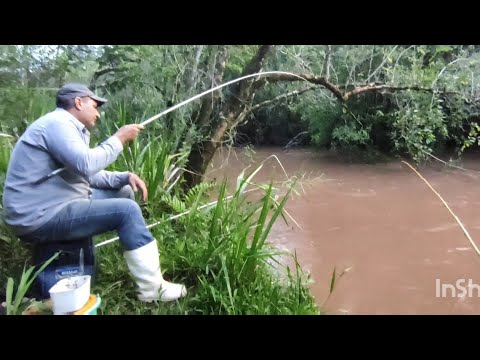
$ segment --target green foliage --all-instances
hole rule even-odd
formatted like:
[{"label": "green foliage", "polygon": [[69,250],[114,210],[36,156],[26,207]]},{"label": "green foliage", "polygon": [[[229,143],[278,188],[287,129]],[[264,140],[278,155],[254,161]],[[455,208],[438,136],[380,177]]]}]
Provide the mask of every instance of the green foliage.
[{"label": "green foliage", "polygon": [[225,67],[225,80],[228,81],[241,76],[244,68],[249,62],[255,54],[256,50],[256,46],[246,45],[241,46],[229,46],[229,55],[228,62]]},{"label": "green foliage", "polygon": [[[425,161],[425,153],[445,150],[447,145],[455,147],[461,152],[473,143],[468,135],[471,128],[470,124],[479,113],[474,100],[479,84],[474,74],[480,70],[480,55],[476,46],[431,45],[393,46],[337,46],[331,46],[330,69],[330,81],[336,86],[347,91],[359,86],[385,84],[393,86],[416,86],[431,89],[432,92],[414,91],[394,91],[384,90],[366,93],[352,97],[347,103],[348,112],[342,112],[338,105],[331,105],[332,101],[339,103],[329,91],[312,92],[299,98],[295,109],[301,116],[308,129],[313,144],[324,146],[334,145],[347,150],[355,143],[361,146],[368,144],[367,151],[388,151],[393,150],[411,157],[418,161]],[[309,52],[316,48],[293,46],[282,48],[282,54],[277,55],[276,64],[286,63],[298,72],[299,66],[305,69],[314,69]],[[285,62],[286,54],[297,61]],[[319,51],[321,62],[326,52],[324,48],[323,52]],[[321,67],[317,65],[315,74],[319,73]]]},{"label": "green foliage", "polygon": [[[244,193],[246,184],[251,182],[255,170],[247,177],[240,176],[236,191],[232,197],[226,197],[226,182],[222,183],[218,192],[217,203],[206,208],[200,207],[200,201],[203,197],[202,188],[198,187],[188,197],[193,202],[189,208],[189,213],[171,225],[175,230],[174,234],[168,230],[168,221],[161,227],[151,229],[163,248],[162,254],[169,254],[162,257],[163,266],[176,274],[174,281],[184,281],[189,288],[189,298],[182,300],[183,308],[188,308],[188,314],[313,314],[318,313],[314,300],[305,287],[306,280],[297,262],[295,271],[285,267],[285,272],[281,272],[272,265],[278,264],[281,270],[284,266],[277,259],[285,254],[271,247],[266,240],[274,223],[281,214],[289,194],[279,202],[274,199],[272,185],[264,187],[264,194],[259,201],[250,202]],[[179,210],[185,210],[186,206],[179,206],[179,202],[170,199],[170,203]]]},{"label": "green foliage", "polygon": [[7,315],[20,315],[23,310],[22,306],[24,297],[30,287],[33,283],[37,276],[57,257],[58,257],[59,253],[56,253],[49,259],[34,273],[33,272],[35,269],[35,265],[26,270],[24,269],[21,276],[20,281],[17,287],[16,292],[14,288],[15,282],[13,278],[9,277],[7,282],[6,295]]},{"label": "green foliage", "polygon": [[[179,196],[178,193],[172,193],[164,192],[159,199],[161,201],[158,205],[157,210],[161,209],[163,210],[168,209],[168,211],[179,214],[187,211],[198,202],[199,199],[206,201],[208,200],[207,193],[214,188],[214,183],[208,182],[204,182],[195,186],[188,190],[184,197]],[[180,223],[183,223],[185,218],[181,218],[177,221]]]},{"label": "green foliage", "polygon": [[1,96],[0,103],[0,117],[2,120],[0,126],[0,132],[12,135],[19,137],[25,130],[30,123],[46,113],[55,109],[55,102],[54,98],[55,92],[45,89],[22,87],[13,88],[0,89]]},{"label": "green foliage", "polygon": [[322,97],[318,99],[310,94],[303,96],[296,108],[296,110],[301,114],[303,122],[307,124],[313,144],[319,147],[324,147],[330,145],[332,141],[332,137],[335,126],[338,123],[342,116],[341,107],[336,101],[327,97]]},{"label": "green foliage", "polygon": [[[160,224],[150,230],[159,243],[163,276],[170,281],[186,283],[190,295],[174,303],[154,305],[145,304],[135,300],[135,292],[126,266],[116,246],[100,247],[97,254],[102,259],[94,291],[98,292],[102,298],[102,314],[318,314],[319,310],[307,287],[308,279],[294,256],[294,269],[283,264],[284,258],[291,256],[276,249],[267,242],[267,237],[273,225],[281,214],[288,195],[277,201],[272,186],[263,186],[259,189],[264,195],[252,202],[245,192],[247,186],[258,171],[254,171],[247,176],[242,173],[239,177],[235,194],[227,197],[225,181],[218,189],[217,202],[208,206],[200,206],[208,201],[211,184],[201,184],[194,188],[183,199],[170,195],[163,195],[162,202],[170,206],[161,216]],[[167,218],[172,209],[177,213],[189,212],[173,220]]]},{"label": "green foliage", "polygon": [[464,141],[461,151],[462,151],[474,145],[476,145],[480,146],[480,126],[475,122],[470,124],[471,127],[467,137]]},{"label": "green foliage", "polygon": [[435,145],[445,140],[448,135],[447,128],[445,122],[445,117],[441,109],[441,100],[428,95],[416,94],[404,98],[404,106],[399,109],[396,114],[397,118],[393,125],[395,129],[393,133],[396,148],[411,155],[415,161],[420,162],[427,160],[428,153],[432,153]]},{"label": "green foliage", "polygon": [[[6,175],[7,170],[9,162],[11,152],[13,148],[13,145],[14,137],[10,135],[4,133],[0,133],[0,177],[2,177]],[[1,197],[0,195],[0,199],[1,201]]]},{"label": "green foliage", "polygon": [[348,123],[348,124],[336,127],[332,133],[332,137],[333,143],[348,151],[352,151],[356,150],[360,147],[368,145],[370,140],[369,134],[370,130],[370,127],[366,128],[359,127],[359,126],[353,123]]},{"label": "green foliage", "polygon": [[[104,109],[107,121],[121,125],[121,120],[114,117],[121,106],[125,112],[125,123],[138,122],[211,86],[218,46],[208,45],[187,46],[179,45],[140,46],[136,45],[90,46],[52,46],[0,46],[0,85],[5,94],[0,101],[1,131],[20,134],[30,122],[53,106],[54,89],[66,80],[90,81],[98,91],[111,99]],[[478,45],[334,45],[328,46],[290,45],[277,47],[276,53],[265,60],[265,70],[280,70],[319,75],[329,75],[329,81],[340,89],[347,91],[366,84],[388,84],[394,86],[420,86],[432,89],[436,94],[444,91],[457,92],[461,101],[449,101],[453,96],[443,96],[442,112],[447,120],[448,144],[455,146],[461,152],[473,143],[468,138],[472,118],[477,111],[474,106],[479,80],[473,75],[480,70],[480,56]],[[335,128],[349,123],[353,120],[339,109],[338,100],[327,90],[321,90],[272,104],[266,109],[259,109],[249,124],[240,135],[254,138],[257,142],[284,143],[301,132],[308,131],[312,144],[320,146],[346,144],[352,141],[332,138]],[[404,117],[409,104],[404,104],[405,92],[391,92],[377,92],[383,100],[370,94],[360,95],[346,104],[365,129],[370,128],[371,148],[396,149],[416,158],[426,135],[412,137],[406,142],[400,137],[403,131],[394,131],[393,122]],[[164,131],[175,137],[176,150],[204,139],[192,122],[192,117],[198,109],[199,101],[176,110],[151,126],[154,136],[164,135]],[[255,54],[258,47],[249,45],[226,46],[228,53],[224,81],[240,76]],[[267,85],[255,98],[260,102],[303,86],[302,82],[282,82]],[[436,136],[432,149],[443,149],[445,139]],[[214,108],[211,118],[210,126],[218,122],[218,109]],[[227,95],[222,101],[228,100],[229,88],[221,92]],[[384,134],[380,137],[383,144],[377,144],[379,132]],[[328,70],[324,64],[330,52]],[[417,95],[409,97],[414,103]],[[431,119],[437,116],[430,112]],[[345,133],[339,129],[336,134]]]}]

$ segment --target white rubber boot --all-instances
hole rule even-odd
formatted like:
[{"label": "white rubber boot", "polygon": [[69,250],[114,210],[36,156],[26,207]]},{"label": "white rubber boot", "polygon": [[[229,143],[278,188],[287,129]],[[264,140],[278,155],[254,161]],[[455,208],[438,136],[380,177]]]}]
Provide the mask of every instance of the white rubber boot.
[{"label": "white rubber boot", "polygon": [[185,286],[181,284],[175,284],[164,280],[162,276],[160,267],[158,246],[156,239],[140,248],[133,250],[124,252],[124,256],[131,274],[138,287],[138,300],[146,302],[150,302],[159,300],[164,302],[173,301],[185,296],[187,292]]}]

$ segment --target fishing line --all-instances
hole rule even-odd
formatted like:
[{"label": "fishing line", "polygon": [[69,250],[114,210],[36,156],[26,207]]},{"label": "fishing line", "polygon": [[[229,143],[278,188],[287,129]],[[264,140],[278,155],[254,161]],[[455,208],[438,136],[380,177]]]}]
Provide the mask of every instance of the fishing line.
[{"label": "fishing line", "polygon": [[464,226],[459,219],[453,212],[448,205],[440,195],[438,192],[433,189],[433,188],[423,176],[408,163],[405,161],[401,161],[410,167],[430,188],[440,199],[445,206],[460,226],[462,229],[465,235],[468,239],[474,248],[478,255],[480,255],[480,251],[472,239],[470,235]]}]

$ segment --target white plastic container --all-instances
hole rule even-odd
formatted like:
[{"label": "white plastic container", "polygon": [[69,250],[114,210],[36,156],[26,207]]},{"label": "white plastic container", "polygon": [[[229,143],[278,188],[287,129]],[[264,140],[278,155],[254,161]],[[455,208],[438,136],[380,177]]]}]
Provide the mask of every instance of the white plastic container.
[{"label": "white plastic container", "polygon": [[49,291],[52,301],[54,315],[65,315],[81,309],[88,301],[90,294],[91,275],[86,275],[84,276],[77,276],[65,278],[57,282]]}]

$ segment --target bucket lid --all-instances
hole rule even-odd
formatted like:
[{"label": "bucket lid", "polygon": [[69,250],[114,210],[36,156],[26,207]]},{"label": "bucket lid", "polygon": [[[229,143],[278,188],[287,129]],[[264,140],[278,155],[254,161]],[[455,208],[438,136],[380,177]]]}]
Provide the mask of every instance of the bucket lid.
[{"label": "bucket lid", "polygon": [[84,315],[99,306],[101,299],[100,297],[93,294],[90,294],[89,298],[86,304],[80,309],[74,312],[73,315]]}]

